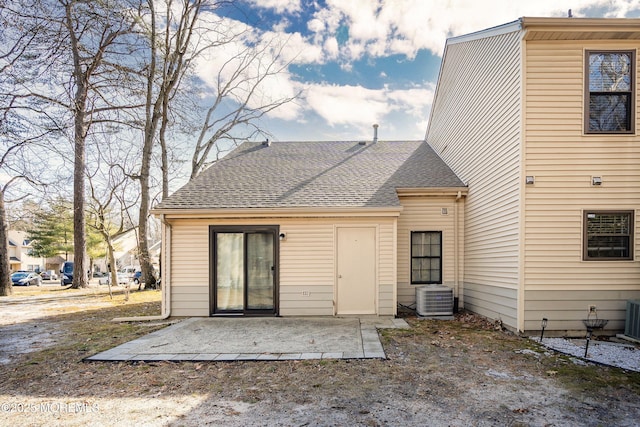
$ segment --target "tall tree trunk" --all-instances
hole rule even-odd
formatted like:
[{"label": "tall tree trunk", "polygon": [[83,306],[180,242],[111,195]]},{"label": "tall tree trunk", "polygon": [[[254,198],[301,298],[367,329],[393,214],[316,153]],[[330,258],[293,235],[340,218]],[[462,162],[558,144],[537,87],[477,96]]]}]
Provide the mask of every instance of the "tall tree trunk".
[{"label": "tall tree trunk", "polygon": [[69,32],[73,58],[73,78],[76,88],[73,107],[74,119],[74,172],[73,177],[74,183],[73,187],[74,199],[73,205],[74,219],[74,270],[72,288],[76,289],[87,287],[86,241],[84,198],[85,194],[85,173],[86,153],[85,149],[86,131],[86,107],[88,86],[88,81],[90,74],[89,70],[84,71],[81,62],[81,56],[78,39],[75,34],[73,13],[74,2],[70,2],[65,5],[66,15],[66,24]]},{"label": "tall tree trunk", "polygon": [[[74,162],[74,217],[73,221],[74,227],[74,270],[72,288],[76,289],[80,288],[84,288],[88,286],[87,280],[86,247],[85,212],[84,205],[85,183],[85,164],[86,160],[84,130],[84,115],[79,110],[76,115],[74,146],[75,155]],[[84,86],[80,84],[78,90]],[[82,104],[82,112],[84,109],[84,104]]]},{"label": "tall tree trunk", "polygon": [[145,124],[140,176],[139,175],[141,200],[140,200],[138,240],[139,258],[141,270],[141,276],[140,280],[145,283],[145,287],[155,283],[148,247],[148,220],[150,205],[150,196],[149,179],[152,153],[155,135],[160,114],[160,106],[158,102],[153,103],[153,95],[154,81],[156,74],[156,57],[157,53],[156,44],[156,28],[154,0],[148,0],[151,22],[150,61],[147,78],[146,109],[145,113],[146,119]]},{"label": "tall tree trunk", "polygon": [[163,109],[161,125],[159,135],[160,144],[161,148],[161,160],[162,182],[162,200],[166,199],[169,195],[169,171],[168,152],[166,140],[166,133],[168,118],[168,100],[165,99],[163,103]]},{"label": "tall tree trunk", "polygon": [[109,294],[111,298],[113,298],[112,291],[112,284],[117,284],[116,262],[114,252],[113,243],[111,237],[108,232],[104,232],[103,235],[105,238],[107,245],[108,261],[110,268],[108,273],[109,275],[108,285],[109,289]]},{"label": "tall tree trunk", "polygon": [[0,254],[4,254],[0,258],[0,296],[8,296],[12,294],[12,285],[10,277],[10,266],[8,250],[8,230],[4,200],[4,191],[0,189]]},{"label": "tall tree trunk", "polygon": [[[146,287],[155,284],[155,279],[153,276],[153,270],[149,255],[148,242],[148,218],[150,206],[150,190],[149,186],[150,164],[152,152],[153,138],[153,134],[147,134],[145,137],[145,143],[143,149],[142,163],[140,176],[141,196],[139,216],[139,233],[138,238],[139,242],[139,260],[141,268],[141,281],[144,281]],[[154,127],[148,126],[147,132],[153,132]]]}]

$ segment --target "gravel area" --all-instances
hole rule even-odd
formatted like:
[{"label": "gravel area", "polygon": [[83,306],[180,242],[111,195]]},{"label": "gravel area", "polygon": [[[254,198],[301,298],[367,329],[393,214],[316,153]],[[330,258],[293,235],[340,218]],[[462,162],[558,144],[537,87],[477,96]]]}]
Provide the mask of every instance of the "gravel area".
[{"label": "gravel area", "polygon": [[[585,358],[586,339],[580,339],[548,338],[543,338],[542,343],[547,348],[569,355],[577,357],[573,362],[579,364],[588,361],[633,371],[640,372],[640,350],[636,344],[594,340],[592,339],[589,343],[587,357]],[[531,338],[540,343],[539,337]]]}]

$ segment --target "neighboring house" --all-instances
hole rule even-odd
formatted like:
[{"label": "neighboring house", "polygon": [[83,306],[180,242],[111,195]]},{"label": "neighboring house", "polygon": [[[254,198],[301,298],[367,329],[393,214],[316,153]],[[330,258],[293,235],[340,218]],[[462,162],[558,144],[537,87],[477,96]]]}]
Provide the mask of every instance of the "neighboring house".
[{"label": "neighboring house", "polygon": [[[113,239],[114,252],[114,256],[116,263],[116,270],[118,271],[123,268],[130,267],[139,268],[138,254],[138,246],[137,229],[133,229]],[[108,261],[106,255],[104,258],[96,259],[94,262],[94,270],[98,272],[108,272]]]},{"label": "neighboring house", "polygon": [[599,318],[609,319],[607,330],[624,330],[626,300],[640,299],[640,263],[638,259],[638,210],[640,206],[640,149],[638,101],[638,51],[640,47],[640,19],[523,18],[510,24],[447,40],[426,138],[431,146],[469,187],[466,203],[463,296],[464,308],[501,321],[519,332],[540,329],[541,318],[549,318],[548,329],[584,333],[588,307],[595,304]]},{"label": "neighboring house", "polygon": [[153,211],[163,222],[162,265],[163,269],[164,311],[176,316],[249,315],[395,315],[398,303],[414,303],[416,284],[441,283],[457,290],[462,276],[463,227],[465,186],[425,142],[419,141],[376,141],[365,142],[246,142],[159,204]]},{"label": "neighboring house", "polygon": [[27,232],[15,230],[8,230],[8,251],[10,270],[13,272],[21,270],[28,271],[42,271],[44,268],[44,259],[32,257],[30,254],[32,248],[29,240]]}]

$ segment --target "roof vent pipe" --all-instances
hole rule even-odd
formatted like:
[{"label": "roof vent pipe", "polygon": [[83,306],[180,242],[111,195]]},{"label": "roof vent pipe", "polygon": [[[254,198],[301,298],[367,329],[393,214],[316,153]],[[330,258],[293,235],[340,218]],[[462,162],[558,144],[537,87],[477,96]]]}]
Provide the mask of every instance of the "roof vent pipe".
[{"label": "roof vent pipe", "polygon": [[378,139],[378,129],[379,125],[378,124],[374,124],[373,126],[374,132],[373,143],[377,143]]}]

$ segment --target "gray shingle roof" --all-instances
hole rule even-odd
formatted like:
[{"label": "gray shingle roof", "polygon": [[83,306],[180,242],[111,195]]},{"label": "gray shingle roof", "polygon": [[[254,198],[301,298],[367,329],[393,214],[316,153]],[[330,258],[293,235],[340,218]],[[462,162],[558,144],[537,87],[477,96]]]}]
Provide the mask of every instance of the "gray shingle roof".
[{"label": "gray shingle roof", "polygon": [[182,209],[264,208],[320,207],[325,208],[381,207],[396,207],[400,206],[395,188],[419,188],[464,187],[463,183],[433,151],[429,145],[421,141],[380,141],[363,145],[357,142],[275,142],[268,146],[255,142],[246,142],[207,169],[158,205],[155,210]]}]

